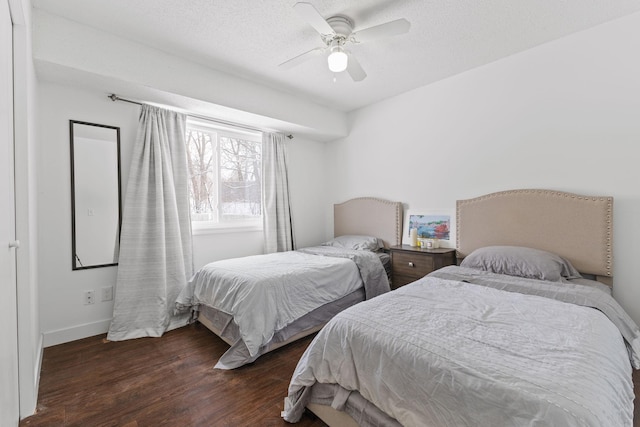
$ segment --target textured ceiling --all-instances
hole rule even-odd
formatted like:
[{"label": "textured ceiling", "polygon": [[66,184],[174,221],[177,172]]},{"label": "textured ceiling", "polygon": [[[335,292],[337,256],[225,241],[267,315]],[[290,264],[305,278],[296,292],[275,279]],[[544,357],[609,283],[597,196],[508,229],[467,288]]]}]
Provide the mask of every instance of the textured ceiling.
[{"label": "textured ceiling", "polygon": [[353,82],[346,73],[333,74],[327,69],[325,57],[319,56],[290,70],[279,68],[278,64],[309,50],[323,45],[318,33],[298,16],[292,7],[296,1],[256,0],[31,0],[34,7],[137,42],[304,98],[338,110],[349,111],[433,82],[564,36],[640,10],[640,0],[469,0],[447,1],[423,0],[308,0],[325,18],[335,15],[345,15],[352,19],[356,31],[403,17],[411,22],[409,33],[391,38],[363,43],[352,48],[368,76],[363,82]]}]

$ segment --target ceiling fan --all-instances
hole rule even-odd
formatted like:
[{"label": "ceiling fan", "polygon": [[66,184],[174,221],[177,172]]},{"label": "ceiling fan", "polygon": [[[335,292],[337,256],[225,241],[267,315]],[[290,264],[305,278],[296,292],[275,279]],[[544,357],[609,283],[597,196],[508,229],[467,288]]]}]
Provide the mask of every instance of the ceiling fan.
[{"label": "ceiling fan", "polygon": [[358,44],[381,38],[393,36],[409,32],[410,22],[405,19],[399,19],[357,31],[353,32],[353,23],[351,19],[342,15],[337,15],[324,19],[311,3],[305,2],[298,2],[293,7],[297,13],[319,33],[325,46],[312,49],[280,64],[282,68],[289,69],[319,55],[327,53],[328,68],[335,73],[346,71],[354,81],[362,81],[367,75],[356,58],[345,46],[349,44]]}]

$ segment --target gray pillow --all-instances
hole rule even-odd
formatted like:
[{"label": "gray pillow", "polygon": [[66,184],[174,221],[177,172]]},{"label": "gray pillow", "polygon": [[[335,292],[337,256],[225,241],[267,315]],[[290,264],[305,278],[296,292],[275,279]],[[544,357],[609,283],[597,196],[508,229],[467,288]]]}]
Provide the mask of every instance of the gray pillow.
[{"label": "gray pillow", "polygon": [[551,281],[562,281],[562,279],[573,279],[581,277],[578,271],[566,260],[556,254],[541,250],[526,247],[512,246],[490,246],[477,249],[463,259],[460,266],[488,271],[496,273],[535,279]]},{"label": "gray pillow", "polygon": [[384,247],[383,242],[379,239],[373,236],[355,235],[342,235],[322,244],[322,246],[331,246],[354,250],[366,250],[375,252]]}]

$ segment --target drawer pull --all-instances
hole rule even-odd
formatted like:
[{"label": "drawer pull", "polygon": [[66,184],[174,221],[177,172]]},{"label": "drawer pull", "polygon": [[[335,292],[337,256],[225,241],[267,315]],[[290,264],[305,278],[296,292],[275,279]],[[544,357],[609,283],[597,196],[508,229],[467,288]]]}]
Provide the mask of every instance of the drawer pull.
[{"label": "drawer pull", "polygon": [[413,262],[409,262],[408,265],[410,267],[414,267],[414,263]]}]

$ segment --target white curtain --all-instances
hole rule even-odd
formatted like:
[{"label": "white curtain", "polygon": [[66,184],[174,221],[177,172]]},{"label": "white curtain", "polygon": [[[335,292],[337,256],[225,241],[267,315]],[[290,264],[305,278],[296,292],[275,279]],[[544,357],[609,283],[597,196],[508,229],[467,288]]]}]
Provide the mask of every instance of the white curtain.
[{"label": "white curtain", "polygon": [[263,215],[263,229],[266,253],[279,252],[295,249],[289,194],[286,153],[286,144],[282,133],[264,133],[262,146],[263,168],[263,204],[264,208]]},{"label": "white curtain", "polygon": [[182,114],[144,104],[141,109],[137,138],[134,148],[123,211],[118,271],[115,294],[113,318],[107,338],[115,341],[148,336],[155,337],[160,336],[166,331],[185,325],[190,314],[174,315],[175,299],[193,273],[192,241],[188,189],[188,175],[185,138],[186,117]]}]

